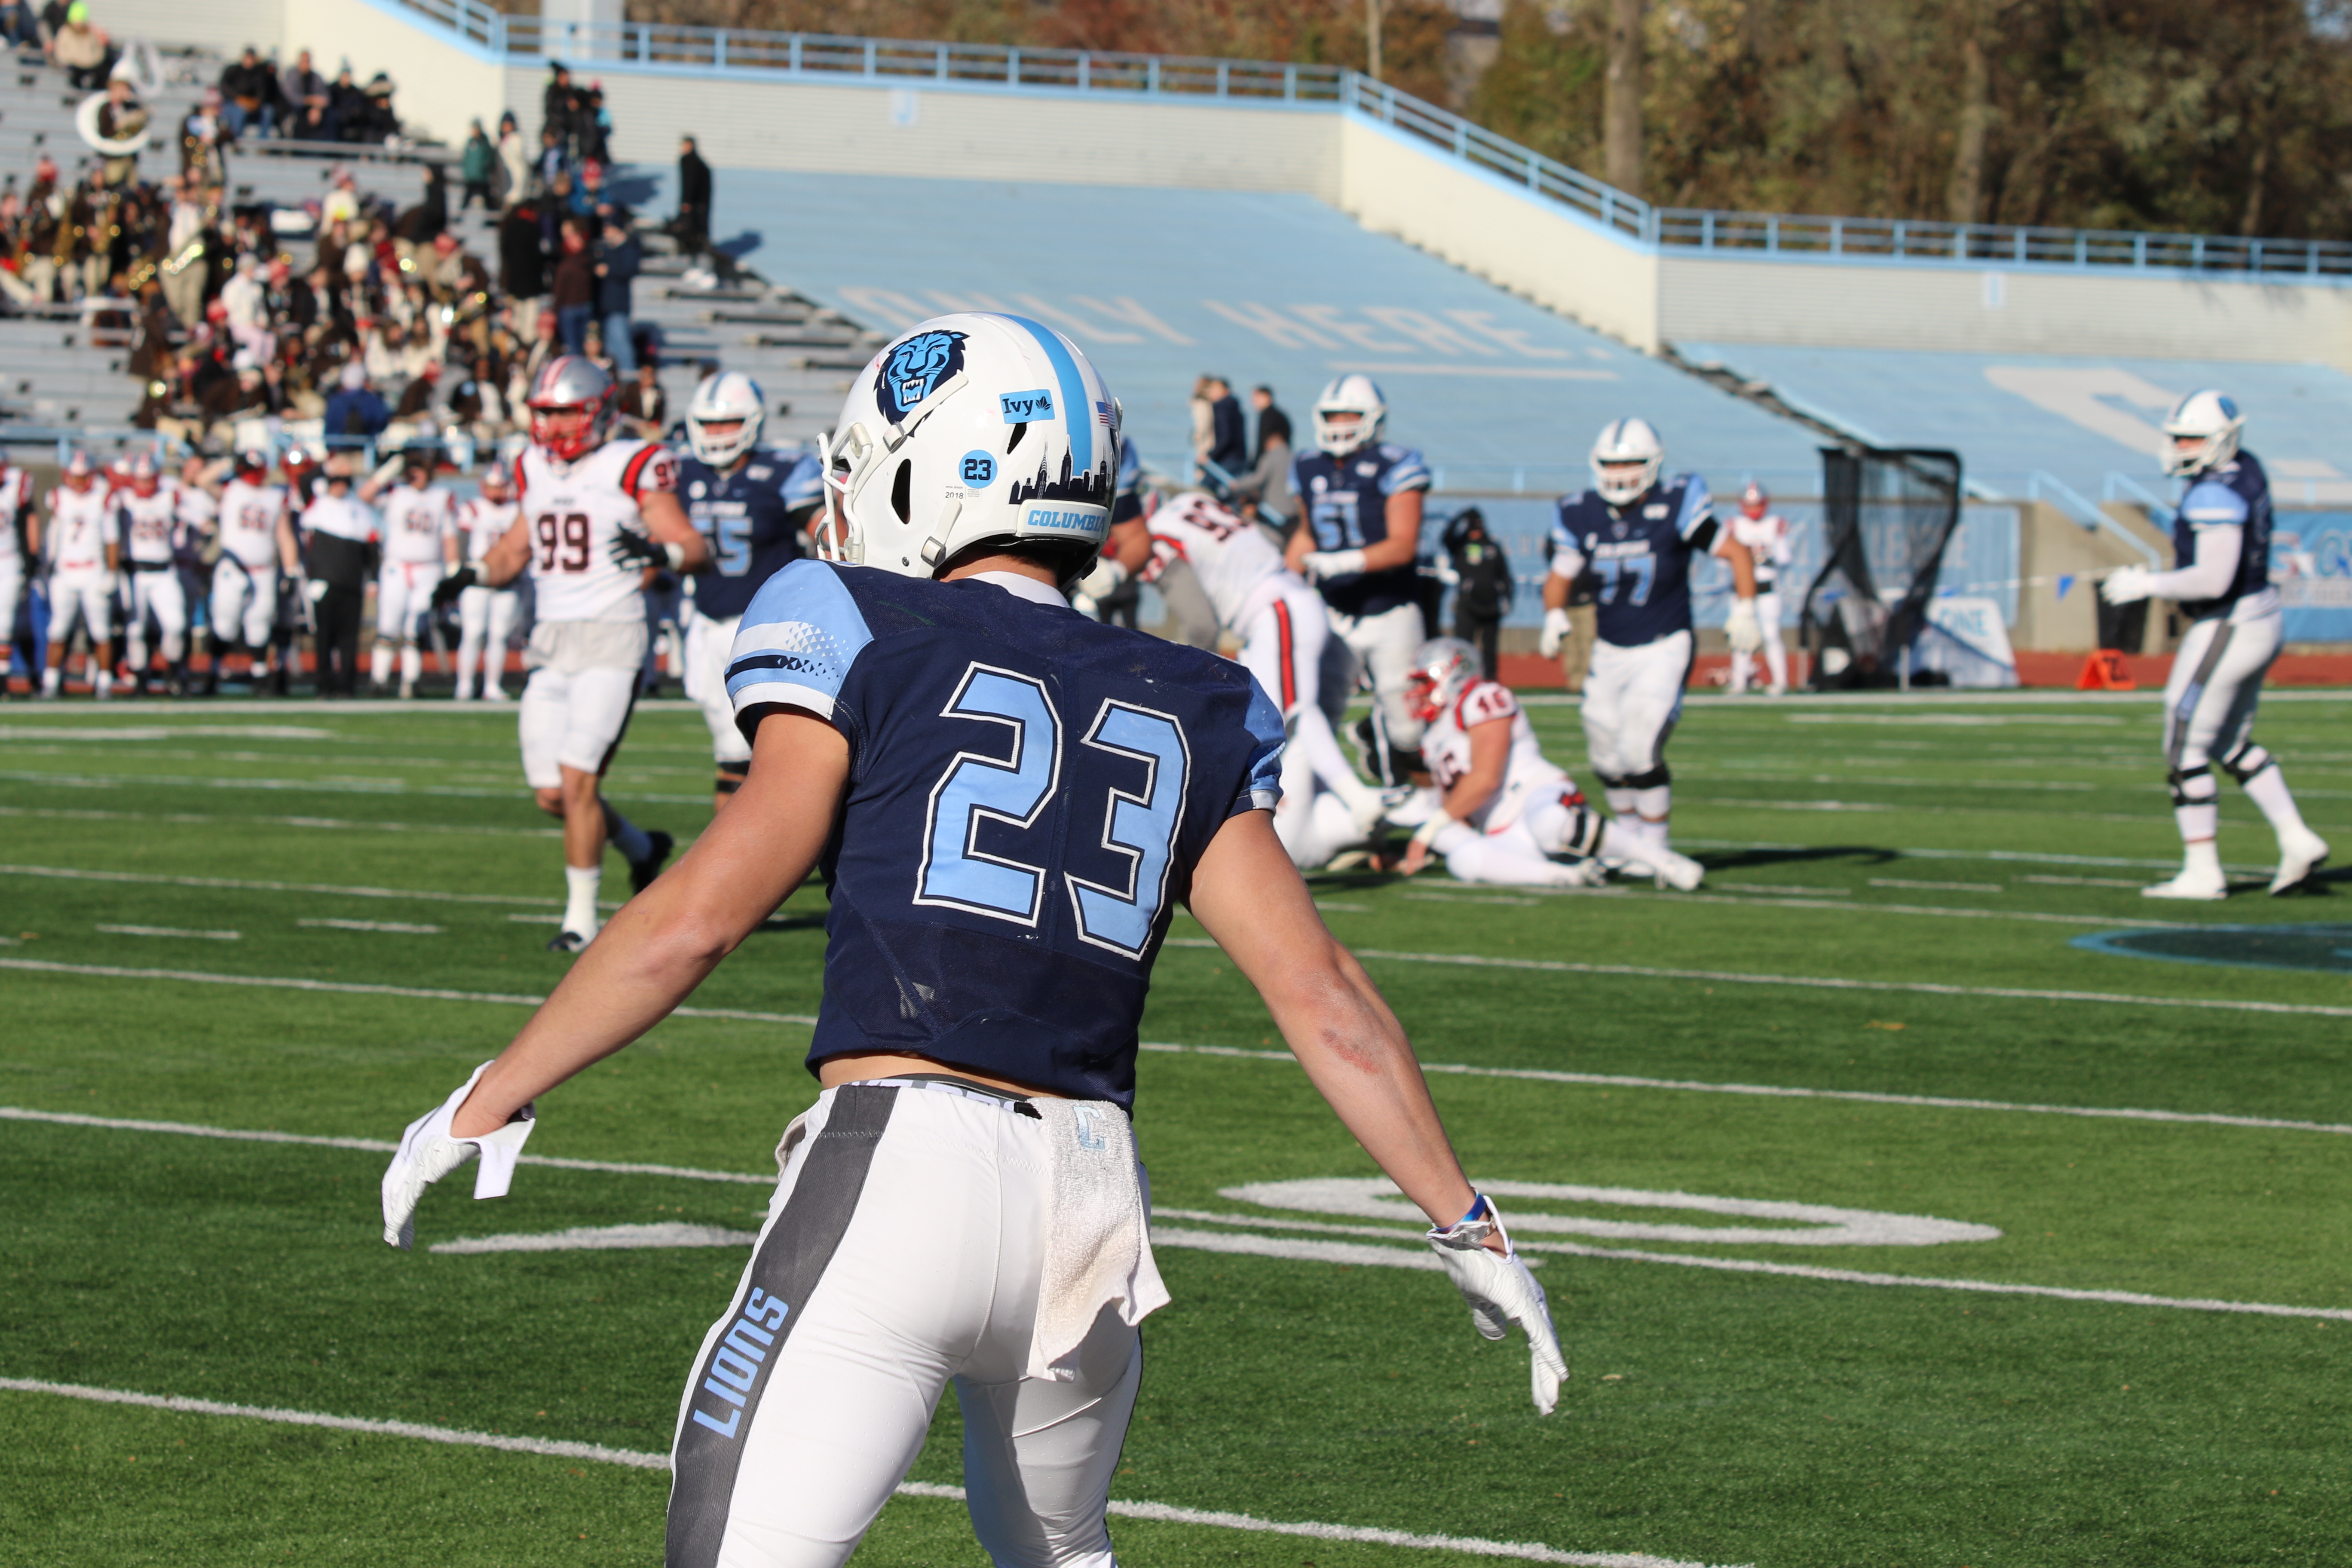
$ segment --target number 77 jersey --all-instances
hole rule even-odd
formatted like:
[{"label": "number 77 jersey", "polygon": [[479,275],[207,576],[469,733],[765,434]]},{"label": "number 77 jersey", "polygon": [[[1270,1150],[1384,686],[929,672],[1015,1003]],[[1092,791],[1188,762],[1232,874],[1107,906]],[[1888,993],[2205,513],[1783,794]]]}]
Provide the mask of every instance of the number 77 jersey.
[{"label": "number 77 jersey", "polygon": [[1132,1103],[1137,1035],[1153,961],[1202,853],[1231,816],[1275,805],[1284,731],[1279,715],[1244,669],[1212,655],[1083,618],[1044,584],[997,573],[946,584],[803,560],[770,577],[743,616],[728,670],[730,701],[748,735],[768,711],[793,708],[827,720],[848,740],[852,767],[842,816],[822,862],[831,898],[824,996],[808,1062],[852,1052],[908,1052],[1064,1095]]}]

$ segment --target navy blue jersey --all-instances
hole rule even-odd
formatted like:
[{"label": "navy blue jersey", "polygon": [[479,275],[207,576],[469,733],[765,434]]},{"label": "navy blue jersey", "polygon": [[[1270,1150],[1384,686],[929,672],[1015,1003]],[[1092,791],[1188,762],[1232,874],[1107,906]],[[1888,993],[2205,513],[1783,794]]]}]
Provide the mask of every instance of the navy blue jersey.
[{"label": "navy blue jersey", "polygon": [[725,476],[692,456],[681,461],[677,492],[692,521],[709,542],[711,564],[695,576],[695,605],[700,615],[721,621],[742,615],[761,585],[780,567],[801,555],[801,535],[791,518],[822,500],[820,467],[814,455],[753,449],[743,465]]},{"label": "navy blue jersey", "polygon": [[1711,498],[1702,477],[1687,474],[1654,487],[1634,502],[1615,508],[1590,489],[1559,500],[1550,537],[1556,560],[1565,551],[1580,557],[1596,585],[1597,635],[1599,640],[1623,647],[1641,646],[1693,627],[1689,582],[1690,557],[1706,549],[1716,533]]},{"label": "navy blue jersey", "polygon": [[759,591],[733,646],[727,685],[748,736],[765,711],[782,705],[826,717],[850,742],[851,772],[841,819],[822,862],[831,895],[824,994],[808,1062],[863,1051],[907,1052],[1074,1097],[1132,1103],[1137,1035],[1153,960],[1200,856],[1229,816],[1276,802],[1283,720],[1244,668],[1212,654],[1084,618],[1039,584],[1043,604],[983,577],[946,584],[814,561],[788,563]]},{"label": "navy blue jersey", "polygon": [[[1317,551],[1329,552],[1360,548],[1388,539],[1386,500],[1391,494],[1429,489],[1433,479],[1419,452],[1382,442],[1338,458],[1316,449],[1294,456],[1291,479]],[[1416,565],[1410,560],[1395,569],[1326,578],[1318,584],[1327,603],[1335,610],[1351,616],[1370,616],[1421,600]]]},{"label": "navy blue jersey", "polygon": [[2273,512],[2265,472],[2253,454],[2241,450],[2230,463],[2193,480],[2183,498],[2172,528],[2177,567],[2185,568],[2194,563],[2198,529],[2231,525],[2242,529],[2241,552],[2236,574],[2229,588],[2217,599],[2181,603],[2180,610],[2195,620],[2228,613],[2240,600],[2268,589]]}]

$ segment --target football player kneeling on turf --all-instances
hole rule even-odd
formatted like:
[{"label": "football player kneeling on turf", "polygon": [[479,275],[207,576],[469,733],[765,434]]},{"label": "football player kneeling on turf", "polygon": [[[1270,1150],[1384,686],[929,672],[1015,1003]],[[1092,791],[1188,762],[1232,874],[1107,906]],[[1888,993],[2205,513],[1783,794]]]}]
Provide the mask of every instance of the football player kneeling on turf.
[{"label": "football player kneeling on turf", "polygon": [[2113,605],[2156,597],[2174,600],[2191,624],[2181,637],[2166,689],[2165,759],[2186,860],[2178,877],[2142,889],[2151,899],[2221,900],[2229,892],[2218,852],[2218,763],[2255,803],[2275,832],[2281,859],[2269,890],[2278,896],[2304,884],[2328,856],[2329,846],[2305,826],[2276,761],[2251,735],[2263,682],[2284,641],[2280,597],[2269,576],[2273,510],[2263,468],[2240,443],[2244,421],[2232,399],[2217,391],[2201,389],[2180,399],[2165,421],[2165,471],[2189,481],[2172,528],[2177,569],[2158,574],[2143,566],[2126,566],[2101,582],[2100,595]]},{"label": "football player kneeling on turf", "polygon": [[[1478,650],[1458,638],[1437,638],[1424,643],[1416,655],[1408,689],[1425,728],[1422,746],[1440,795],[1435,807],[1416,829],[1399,868],[1408,876],[1420,871],[1432,851],[1444,858],[1449,872],[1460,881],[1536,886],[1591,886],[1606,879],[1601,862],[1638,859],[1650,867],[1662,884],[1690,891],[1700,884],[1704,871],[1697,863],[1657,844],[1626,844],[1627,829],[1591,812],[1571,777],[1544,758],[1527,716],[1507,687],[1479,678]],[[1556,862],[1554,854],[1578,857],[1576,864]]]},{"label": "football player kneeling on turf", "polygon": [[425,1187],[478,1153],[478,1197],[506,1190],[538,1097],[656,1025],[823,860],[832,889],[824,994],[808,1063],[824,1089],[782,1137],[779,1188],[731,1300],[704,1338],[677,1410],[667,1531],[668,1568],[834,1568],[846,1561],[915,1460],[950,1379],[963,1414],[966,1502],[984,1551],[1002,1568],[1113,1568],[1107,1499],[1142,1374],[1139,1321],[1169,1300],[1153,1259],[1131,1122],[1138,1035],[1154,961],[1180,901],[1255,983],[1315,1087],[1433,1226],[1427,1237],[1488,1339],[1518,1323],[1530,1338],[1530,1394],[1549,1414],[1566,1372],[1541,1289],[1455,1159],[1403,1031],[1356,961],[1329,936],[1269,824],[1284,731],[1248,673],[1212,654],[1085,619],[1062,599],[1108,535],[1118,408],[1077,346],[1030,320],[966,312],[927,321],[885,347],[856,379],[826,454],[823,559],[783,565],[743,614],[728,683],[755,760],[743,786],[675,869],[627,904],[499,1058],[408,1130],[383,1184],[385,1239],[406,1246]]}]

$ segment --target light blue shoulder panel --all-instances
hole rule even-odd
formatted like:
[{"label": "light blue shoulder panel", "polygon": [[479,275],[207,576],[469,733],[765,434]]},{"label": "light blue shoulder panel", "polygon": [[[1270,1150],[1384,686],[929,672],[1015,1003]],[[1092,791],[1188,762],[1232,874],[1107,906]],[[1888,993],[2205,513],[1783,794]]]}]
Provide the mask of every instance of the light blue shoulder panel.
[{"label": "light blue shoulder panel", "polygon": [[764,583],[741,617],[728,667],[727,684],[730,702],[738,717],[761,705],[790,705],[829,719],[855,659],[874,637],[839,572],[828,563],[803,560],[788,563]]}]

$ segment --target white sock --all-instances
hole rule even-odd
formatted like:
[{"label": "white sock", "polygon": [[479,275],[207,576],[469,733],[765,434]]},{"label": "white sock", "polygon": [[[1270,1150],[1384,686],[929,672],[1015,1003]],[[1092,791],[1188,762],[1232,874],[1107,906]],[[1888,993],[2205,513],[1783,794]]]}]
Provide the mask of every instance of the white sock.
[{"label": "white sock", "polygon": [[1612,818],[1630,821],[1635,815],[1638,793],[1633,789],[1612,785],[1604,787],[1603,793]]},{"label": "white sock", "polygon": [[2176,820],[2181,837],[2193,848],[2200,841],[2210,845],[2218,835],[2218,805],[2211,800],[2175,806]]},{"label": "white sock", "polygon": [[61,666],[49,666],[44,669],[41,680],[41,689],[47,692],[55,692],[60,689],[62,675]]},{"label": "white sock", "polygon": [[593,937],[598,930],[597,900],[601,879],[601,867],[577,868],[566,865],[567,904],[562,929],[586,937]]},{"label": "white sock", "polygon": [[2223,879],[2223,873],[2218,854],[2218,846],[2215,840],[2209,838],[2187,843],[2185,847],[2184,873],[2218,881]]},{"label": "white sock", "polygon": [[1635,793],[1636,809],[1651,841],[1663,848],[1667,844],[1671,797],[1671,785],[1659,785],[1643,789]]},{"label": "white sock", "polygon": [[379,641],[371,652],[370,680],[372,686],[382,687],[390,677],[393,658],[391,647]]},{"label": "white sock", "polygon": [[400,668],[402,683],[405,687],[414,687],[421,673],[421,650],[413,645],[403,646],[400,651]]},{"label": "white sock", "polygon": [[95,694],[102,697],[110,692],[111,685],[110,671],[92,659],[91,683]]},{"label": "white sock", "polygon": [[2245,794],[2261,810],[2283,843],[2290,837],[2309,832],[2279,767],[2273,763],[2245,781],[2242,786]]},{"label": "white sock", "polygon": [[608,805],[604,807],[608,836],[612,843],[627,860],[634,862],[644,860],[650,852],[651,846],[646,833],[628,821]]}]

